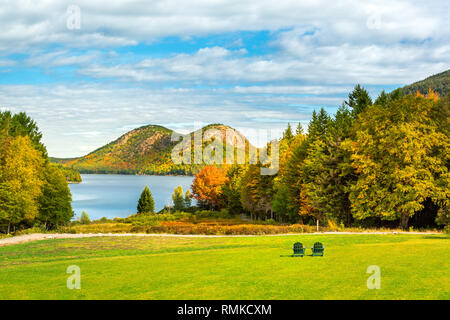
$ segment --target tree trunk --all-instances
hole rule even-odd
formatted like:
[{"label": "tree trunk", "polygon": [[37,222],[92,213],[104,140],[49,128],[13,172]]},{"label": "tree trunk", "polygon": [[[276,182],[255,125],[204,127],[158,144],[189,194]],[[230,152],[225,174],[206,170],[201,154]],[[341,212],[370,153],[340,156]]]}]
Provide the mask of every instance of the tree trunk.
[{"label": "tree trunk", "polygon": [[7,235],[8,234],[10,234],[10,223],[8,223]]},{"label": "tree trunk", "polygon": [[319,232],[319,219],[317,219],[316,222],[316,231]]},{"label": "tree trunk", "polygon": [[400,227],[405,230],[409,227],[408,226],[409,217],[408,213],[402,213],[400,219]]}]

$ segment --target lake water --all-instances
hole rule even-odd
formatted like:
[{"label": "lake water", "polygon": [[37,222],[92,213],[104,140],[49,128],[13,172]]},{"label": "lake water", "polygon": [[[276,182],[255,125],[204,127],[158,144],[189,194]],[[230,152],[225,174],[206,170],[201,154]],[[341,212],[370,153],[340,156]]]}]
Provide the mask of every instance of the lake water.
[{"label": "lake water", "polygon": [[184,192],[190,188],[193,178],[188,176],[147,176],[100,174],[82,174],[82,183],[76,184],[69,184],[73,199],[72,206],[77,218],[80,217],[82,210],[86,211],[91,219],[98,219],[102,217],[112,218],[117,217],[125,217],[136,213],[137,202],[143,189],[146,185],[150,188],[155,202],[155,212],[163,209],[165,205],[172,204],[172,195],[175,187],[181,185]]}]

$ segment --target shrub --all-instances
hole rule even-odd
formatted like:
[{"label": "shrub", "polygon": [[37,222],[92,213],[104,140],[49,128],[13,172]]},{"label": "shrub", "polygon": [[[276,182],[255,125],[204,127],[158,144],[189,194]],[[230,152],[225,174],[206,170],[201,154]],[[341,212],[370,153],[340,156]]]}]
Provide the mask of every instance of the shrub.
[{"label": "shrub", "polygon": [[79,233],[127,233],[132,232],[132,225],[124,223],[98,223],[96,224],[79,225],[68,227],[62,227],[58,230],[63,233],[74,233],[72,234]]},{"label": "shrub", "polygon": [[340,229],[340,227],[336,221],[334,220],[329,219],[327,222],[328,226],[328,228],[332,231],[339,231]]},{"label": "shrub", "polygon": [[42,226],[34,226],[31,228],[26,229],[22,230],[19,230],[15,232],[14,233],[15,236],[30,234],[37,233],[43,233],[47,232],[46,228],[45,228]]},{"label": "shrub", "polygon": [[255,235],[274,234],[295,233],[314,232],[315,230],[313,226],[297,225],[287,225],[283,226],[265,225],[247,224],[225,225],[217,223],[216,224],[208,223],[198,223],[196,224],[188,222],[176,221],[165,221],[160,223],[162,224],[151,226],[139,226],[133,227],[132,231],[135,232],[158,233],[181,234],[193,234],[216,235]]}]

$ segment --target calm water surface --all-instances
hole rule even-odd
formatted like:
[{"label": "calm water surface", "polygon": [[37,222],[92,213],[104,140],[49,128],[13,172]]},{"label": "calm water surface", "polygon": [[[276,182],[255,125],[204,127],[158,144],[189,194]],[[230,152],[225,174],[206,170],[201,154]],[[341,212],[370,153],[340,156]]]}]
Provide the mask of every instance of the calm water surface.
[{"label": "calm water surface", "polygon": [[189,188],[194,177],[180,176],[150,176],[116,175],[82,174],[82,178],[83,182],[79,184],[69,184],[73,199],[72,206],[77,218],[80,216],[82,211],[85,210],[91,219],[98,219],[102,217],[112,218],[117,217],[125,217],[136,213],[137,202],[143,189],[146,185],[150,188],[155,202],[155,210],[158,211],[168,204],[172,204],[172,194],[175,187],[182,185],[184,193]]}]

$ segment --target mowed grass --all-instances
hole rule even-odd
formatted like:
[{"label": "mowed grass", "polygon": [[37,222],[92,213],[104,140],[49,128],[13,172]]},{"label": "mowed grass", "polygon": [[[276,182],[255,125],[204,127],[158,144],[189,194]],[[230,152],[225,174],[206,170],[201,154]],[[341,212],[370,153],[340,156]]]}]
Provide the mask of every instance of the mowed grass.
[{"label": "mowed grass", "polygon": [[[0,299],[450,299],[450,238],[445,235],[306,235],[205,238],[159,237],[104,237],[72,239],[46,240],[4,247],[0,247]],[[310,248],[314,242],[321,241],[326,247],[324,257],[310,257],[296,258],[279,256],[291,254],[292,243],[301,241],[307,248],[307,256],[311,253]],[[81,268],[81,290],[69,290],[65,284],[70,275],[66,273],[67,267],[75,264]],[[369,265],[378,265],[381,270],[381,289],[368,289],[366,283],[369,276],[366,272]]]}]

